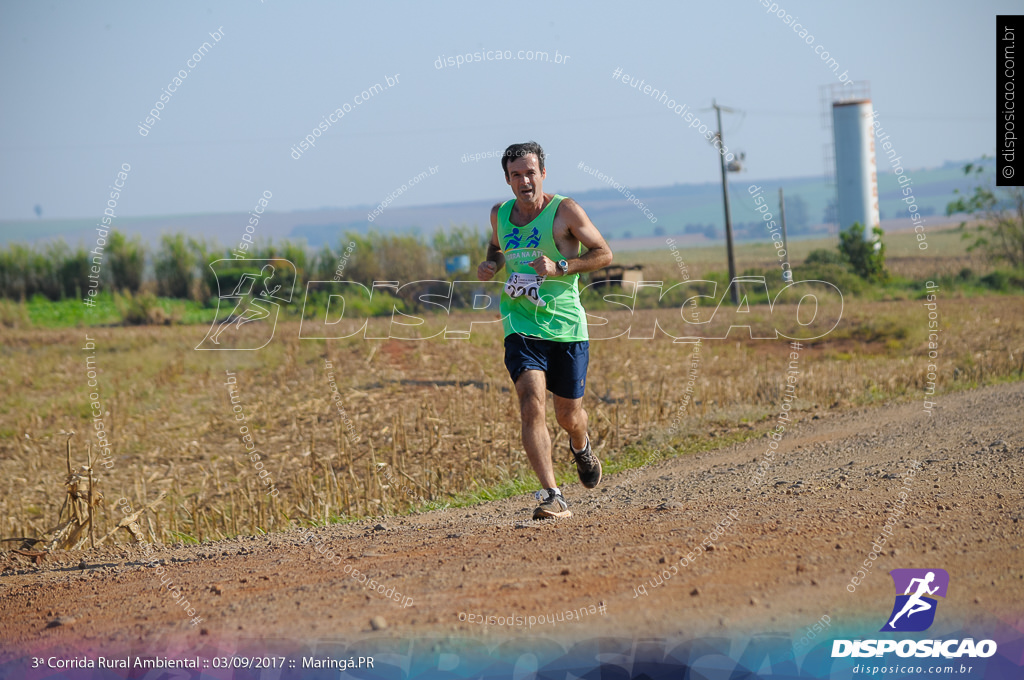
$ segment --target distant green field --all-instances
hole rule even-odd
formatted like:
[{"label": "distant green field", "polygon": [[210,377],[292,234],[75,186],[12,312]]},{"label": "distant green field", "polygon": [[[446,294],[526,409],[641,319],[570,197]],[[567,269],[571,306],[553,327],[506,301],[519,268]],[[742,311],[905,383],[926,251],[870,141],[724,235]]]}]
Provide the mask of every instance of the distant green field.
[{"label": "distant green field", "polygon": [[[884,237],[890,280],[884,284],[867,284],[841,266],[828,269],[803,264],[809,254],[816,249],[837,250],[833,238],[797,239],[790,241],[790,262],[797,279],[814,278],[831,281],[848,293],[870,299],[885,300],[915,298],[925,280],[942,280],[945,292],[957,291],[962,296],[989,295],[995,292],[1020,294],[1024,274],[997,268],[980,254],[967,252],[967,243],[955,227],[927,234],[928,249],[921,250],[914,232],[889,233]],[[96,307],[88,308],[78,299],[51,301],[38,294],[25,304],[0,300],[0,326],[50,328],[122,325],[123,317],[109,291],[95,297]],[[686,269],[681,267],[668,244],[656,249],[617,251],[615,264],[644,266],[644,279],[654,281],[678,281],[684,278],[716,280],[723,284],[728,278],[724,243],[675,248]],[[736,244],[735,253],[737,274],[765,275],[770,287],[782,286],[781,271],[775,248],[768,242]],[[155,303],[173,324],[210,324],[217,310],[189,300],[158,298]],[[362,315],[370,316],[390,312],[393,303],[403,304],[393,299],[374,297],[374,306],[359,310]],[[285,308],[282,318],[297,320],[302,312],[300,305]],[[322,306],[323,300],[312,300],[309,312]],[[588,304],[601,306],[600,297],[594,297]]]},{"label": "distant green field", "polygon": [[[38,295],[23,305],[4,301],[5,309],[16,307],[23,309],[32,326],[43,328],[50,328],[121,325],[121,316],[110,293],[104,292],[95,297],[95,306],[91,307],[76,299],[52,301]],[[158,304],[176,323],[191,324],[197,323],[210,324],[216,310],[205,308],[197,302],[167,298],[158,298]],[[0,318],[1,327],[4,319]]]}]

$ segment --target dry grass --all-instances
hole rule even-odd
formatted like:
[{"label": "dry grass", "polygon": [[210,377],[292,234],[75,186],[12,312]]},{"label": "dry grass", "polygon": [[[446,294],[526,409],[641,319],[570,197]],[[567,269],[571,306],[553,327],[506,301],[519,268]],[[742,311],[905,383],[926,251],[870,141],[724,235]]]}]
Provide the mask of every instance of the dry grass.
[{"label": "dry grass", "polygon": [[[57,523],[66,471],[63,430],[74,430],[72,461],[86,461],[85,434],[93,427],[83,348],[87,331],[96,343],[97,387],[114,455],[112,468],[96,467],[96,489],[104,495],[94,517],[96,538],[108,536],[122,520],[120,497],[139,509],[166,495],[137,520],[147,541],[201,541],[280,528],[290,519],[324,522],[335,518],[390,514],[530,474],[519,440],[518,409],[502,360],[501,338],[496,330],[462,341],[299,341],[297,323],[281,323],[271,345],[257,352],[199,352],[192,349],[206,331],[198,326],[55,330],[4,330],[0,355],[3,395],[0,400],[0,537],[42,537]],[[814,410],[895,397],[921,398],[927,381],[926,312],[919,302],[847,302],[842,324],[826,338],[807,344],[800,357],[799,409]],[[651,340],[620,339],[593,342],[587,400],[593,439],[611,457],[631,443],[667,444],[664,432],[678,412],[691,348],[661,336]],[[779,409],[789,346],[783,341],[752,341],[738,336],[705,342],[694,401],[686,410],[682,432],[705,434],[714,423],[733,425],[765,419]],[[1020,377],[1024,364],[1024,311],[1019,297],[942,299],[938,391]],[[224,378],[227,369],[237,374],[240,401],[279,496],[268,496],[241,443]],[[348,430],[332,401],[323,359],[331,361],[352,430]],[[558,469],[568,471],[564,432],[554,440]],[[112,541],[129,539],[124,532],[113,534]]]},{"label": "dry grass", "polygon": [[[887,250],[886,267],[892,275],[915,280],[958,274],[965,266],[978,274],[986,274],[994,268],[980,252],[968,253],[960,232],[953,227],[927,233],[928,249],[921,251],[913,231],[887,233],[884,238]],[[669,247],[665,246],[654,250],[617,253],[617,261],[624,263],[645,263],[644,276],[649,280],[681,280],[680,272]],[[679,251],[687,264],[689,277],[698,279],[726,269],[725,244],[698,248],[683,248]],[[774,270],[780,266],[775,250],[770,243],[742,243],[735,247],[737,273],[750,268]],[[826,249],[835,251],[838,241],[833,238],[790,240],[790,259],[796,275],[796,280],[800,279],[800,266],[813,249]]]}]

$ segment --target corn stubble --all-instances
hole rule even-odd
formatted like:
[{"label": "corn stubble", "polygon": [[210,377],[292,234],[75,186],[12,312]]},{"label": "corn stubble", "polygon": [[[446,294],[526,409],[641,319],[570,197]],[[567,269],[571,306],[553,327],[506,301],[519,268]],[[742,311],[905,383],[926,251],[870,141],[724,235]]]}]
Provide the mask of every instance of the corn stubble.
[{"label": "corn stubble", "polygon": [[[8,331],[0,364],[4,388],[0,408],[5,416],[0,438],[0,535],[5,547],[44,550],[147,541],[166,543],[205,541],[283,529],[291,519],[310,524],[392,514],[450,503],[457,497],[532,475],[520,443],[518,405],[502,361],[502,339],[496,330],[458,341],[299,340],[297,323],[280,323],[274,341],[259,352],[193,352],[200,327],[94,328],[104,422],[112,445],[112,467],[97,466],[84,368],[81,330]],[[603,459],[613,460],[631,443],[662,451],[686,437],[704,437],[710,428],[739,427],[775,416],[782,396],[789,344],[785,341],[752,341],[736,332],[730,339],[705,341],[692,400],[680,415],[692,346],[667,339],[592,341],[586,401],[592,439]],[[829,337],[803,345],[797,389],[799,410],[807,411],[890,398],[922,399],[927,380],[926,316],[904,302],[849,304],[840,326]],[[938,392],[1019,377],[1024,367],[1024,313],[1001,297],[941,301],[943,336]],[[225,367],[236,372],[251,432],[279,495],[269,496],[242,444],[223,378]],[[564,434],[557,428],[549,399],[549,421],[558,471],[572,471]],[[351,429],[347,427],[330,396],[323,359],[330,359]],[[680,433],[672,440],[664,432],[681,415]],[[124,497],[136,511],[127,518],[117,502]]]}]

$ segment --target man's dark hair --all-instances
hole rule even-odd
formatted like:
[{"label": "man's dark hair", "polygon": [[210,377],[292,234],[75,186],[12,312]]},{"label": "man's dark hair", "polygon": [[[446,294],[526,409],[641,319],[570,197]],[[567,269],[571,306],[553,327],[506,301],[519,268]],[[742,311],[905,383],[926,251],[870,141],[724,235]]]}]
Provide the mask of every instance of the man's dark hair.
[{"label": "man's dark hair", "polygon": [[501,159],[502,166],[507,180],[509,176],[508,169],[509,161],[532,154],[537,156],[539,163],[539,170],[543,173],[545,166],[545,156],[542,147],[537,143],[533,141],[523,143],[518,143],[510,145],[505,151]]}]

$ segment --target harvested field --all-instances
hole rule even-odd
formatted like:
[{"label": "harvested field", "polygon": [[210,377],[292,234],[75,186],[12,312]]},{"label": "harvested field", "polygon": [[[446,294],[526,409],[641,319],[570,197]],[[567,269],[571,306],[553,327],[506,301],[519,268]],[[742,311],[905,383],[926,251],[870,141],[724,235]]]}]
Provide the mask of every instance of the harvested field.
[{"label": "harvested field", "polygon": [[[55,524],[64,499],[65,431],[77,432],[71,440],[73,465],[85,465],[87,437],[99,412],[110,443],[109,469],[97,464],[96,537],[106,536],[124,516],[117,502],[123,498],[136,510],[165,494],[138,522],[147,540],[173,545],[278,530],[290,520],[316,523],[395,514],[414,508],[458,505],[530,487],[532,476],[519,443],[518,411],[502,361],[501,339],[496,329],[473,333],[471,340],[298,340],[298,323],[281,323],[271,344],[259,352],[193,352],[205,329],[196,326],[6,331],[1,356],[3,428],[0,453],[0,537],[42,538]],[[790,349],[784,340],[751,340],[738,328],[726,339],[703,342],[689,399],[685,393],[693,347],[667,338],[593,340],[587,400],[593,438],[613,469],[639,464],[669,447],[692,451],[707,447],[717,437],[745,438],[778,411]],[[920,400],[928,382],[926,311],[920,302],[849,302],[838,327],[824,338],[805,343],[800,358],[798,411],[821,412],[890,399]],[[1020,378],[1024,357],[1024,309],[1018,296],[941,300],[941,334],[936,393]],[[262,479],[246,451],[228,388],[233,373],[235,394],[267,474]],[[633,328],[653,328],[653,310],[638,311]],[[556,454],[557,469],[565,480],[575,477],[568,459]],[[721,331],[730,311],[724,305],[708,334]],[[622,312],[600,313],[616,325],[626,320]],[[109,540],[132,543],[129,531],[119,531]],[[340,399],[333,400],[327,373],[333,373]],[[564,432],[553,441],[557,453],[565,448]],[[764,306],[752,308],[751,317],[767,318]],[[96,370],[96,387],[89,387],[88,370]],[[93,409],[89,395],[94,393],[101,407]]]}]

